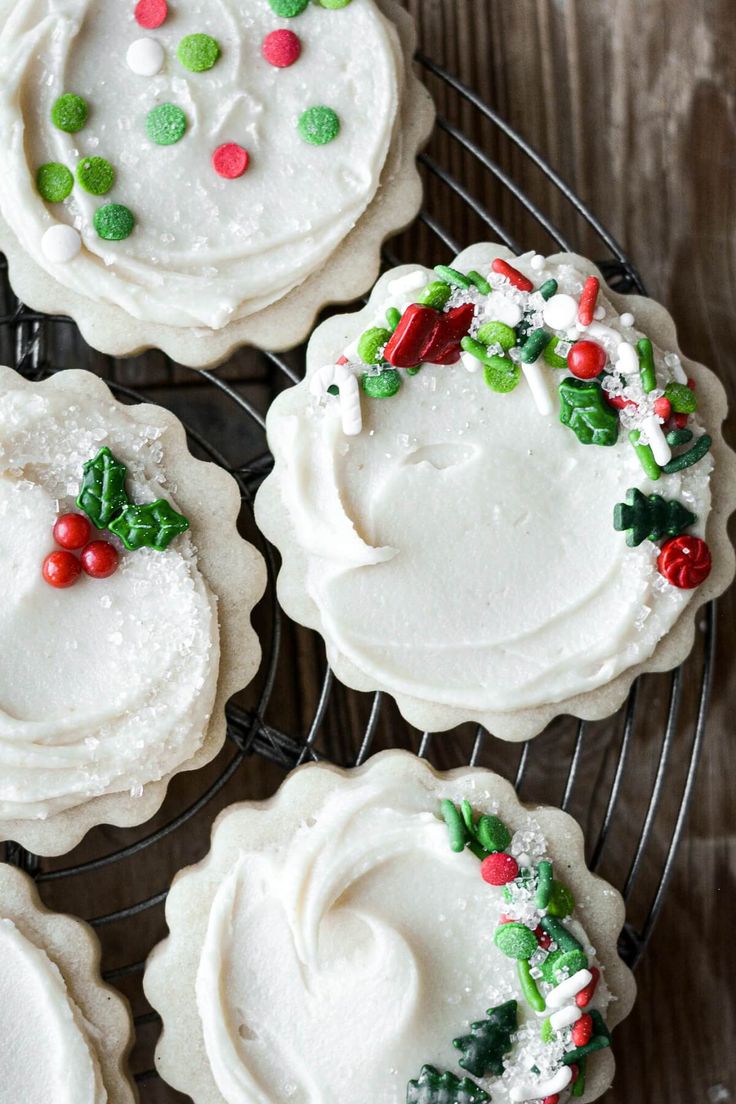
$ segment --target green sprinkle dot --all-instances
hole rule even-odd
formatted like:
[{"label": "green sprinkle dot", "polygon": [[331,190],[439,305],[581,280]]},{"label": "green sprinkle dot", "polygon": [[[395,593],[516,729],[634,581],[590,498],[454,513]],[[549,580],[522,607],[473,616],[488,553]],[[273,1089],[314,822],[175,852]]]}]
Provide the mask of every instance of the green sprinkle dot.
[{"label": "green sprinkle dot", "polygon": [[85,126],[88,116],[88,108],[84,98],[68,92],[59,97],[52,106],[51,113],[51,120],[57,128],[67,133],[76,133]]},{"label": "green sprinkle dot", "polygon": [[434,268],[435,273],[444,281],[449,284],[464,289],[470,288],[472,281],[465,275],[461,272],[449,266],[441,265],[436,265]]},{"label": "green sprinkle dot", "polygon": [[559,881],[555,879],[552,884],[552,888],[549,900],[547,906],[547,912],[550,916],[562,919],[572,914],[575,907],[575,900],[571,891]]},{"label": "green sprinkle dot", "polygon": [[533,932],[523,924],[513,922],[504,924],[498,927],[494,935],[494,941],[499,950],[508,957],[516,959],[528,959],[534,954],[538,947],[537,939]]},{"label": "green sprinkle dot", "polygon": [[567,368],[567,358],[562,356],[557,352],[558,344],[562,343],[562,339],[558,338],[557,336],[553,336],[547,344],[544,350],[543,356],[545,361],[549,366],[559,370]]},{"label": "green sprinkle dot", "polygon": [[695,392],[685,384],[672,381],[668,383],[665,389],[665,395],[670,401],[672,409],[675,413],[693,413],[697,408],[697,398]]},{"label": "green sprinkle dot", "polygon": [[379,352],[391,338],[391,331],[380,327],[371,327],[362,334],[359,340],[357,348],[358,355],[364,364],[376,364],[381,362],[382,358]]},{"label": "green sprinkle dot", "polygon": [[36,178],[38,192],[46,202],[55,203],[63,201],[71,193],[73,186],[73,175],[67,167],[59,163],[48,163],[39,167]]},{"label": "green sprinkle dot", "polygon": [[117,204],[108,204],[96,210],[93,221],[95,230],[100,238],[111,241],[119,241],[127,238],[132,232],[136,221],[131,211],[123,205]]},{"label": "green sprinkle dot", "polygon": [[479,329],[477,335],[477,340],[487,346],[496,345],[500,345],[506,352],[516,345],[516,335],[514,329],[504,323],[497,321],[490,321],[483,324]]},{"label": "green sprinkle dot", "polygon": [[319,5],[330,10],[337,10],[346,7],[352,0],[318,0]]},{"label": "green sprinkle dot", "polygon": [[309,4],[309,0],[268,0],[271,8],[278,17],[291,18],[297,16],[303,12]]},{"label": "green sprinkle dot", "polygon": [[77,180],[81,187],[90,194],[97,195],[106,195],[111,189],[115,180],[115,171],[108,161],[100,157],[91,157],[80,162],[77,168]]},{"label": "green sprinkle dot", "polygon": [[553,968],[554,977],[557,981],[561,981],[566,977],[571,977],[582,969],[586,969],[588,965],[588,960],[584,952],[578,950],[574,950],[562,954],[556,959]]},{"label": "green sprinkle dot", "polygon": [[556,983],[555,969],[557,964],[563,956],[564,952],[557,950],[549,953],[540,965],[540,970],[543,978],[547,983],[552,984]]},{"label": "green sprinkle dot", "polygon": [[373,398],[384,398],[391,397],[397,393],[401,385],[401,378],[399,372],[391,368],[382,370],[379,374],[364,373],[361,378],[361,385],[365,393]]},{"label": "green sprinkle dot", "polygon": [[220,47],[216,40],[210,36],[202,33],[187,35],[180,42],[177,49],[177,57],[182,66],[191,72],[203,72],[212,68],[220,56]]},{"label": "green sprinkle dot", "polygon": [[520,365],[506,357],[495,355],[490,357],[484,365],[484,381],[491,390],[502,394],[512,392],[520,381],[521,375]]},{"label": "green sprinkle dot", "polygon": [[482,815],[479,820],[477,828],[477,837],[483,848],[490,853],[505,851],[511,841],[511,834],[505,824],[496,815]]},{"label": "green sprinkle dot", "polygon": [[170,103],[164,103],[152,109],[148,114],[146,120],[146,132],[149,139],[157,145],[166,146],[174,144],[182,138],[187,128],[187,121],[184,111],[179,107]]},{"label": "green sprinkle dot", "polygon": [[452,290],[450,286],[444,281],[433,281],[425,287],[417,299],[417,303],[429,306],[435,309],[441,310],[450,297]]},{"label": "green sprinkle dot", "polygon": [[336,138],[340,129],[340,121],[336,112],[331,108],[324,106],[315,106],[305,110],[300,117],[298,123],[298,129],[301,136],[308,144],[323,145],[327,144]]}]

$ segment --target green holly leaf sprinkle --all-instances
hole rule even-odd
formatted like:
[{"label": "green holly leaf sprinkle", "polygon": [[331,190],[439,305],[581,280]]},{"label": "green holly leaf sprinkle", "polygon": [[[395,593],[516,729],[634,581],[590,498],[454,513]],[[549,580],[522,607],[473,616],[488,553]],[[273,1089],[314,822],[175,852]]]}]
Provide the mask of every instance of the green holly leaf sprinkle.
[{"label": "green holly leaf sprinkle", "polygon": [[601,385],[595,380],[585,380],[569,377],[560,382],[559,389],[561,403],[560,412],[560,421],[574,432],[582,444],[593,444],[603,446],[611,446],[616,443],[618,435],[618,418],[616,412],[606,402]]},{"label": "green holly leaf sprinkle", "polygon": [[128,504],[119,517],[109,524],[110,531],[120,538],[127,549],[133,551],[146,546],[161,551],[165,550],[175,537],[189,528],[189,521],[180,514],[165,500],[159,499],[152,503],[141,505]]},{"label": "green holly leaf sprinkle", "polygon": [[95,527],[99,529],[107,528],[112,520],[127,506],[129,502],[125,487],[128,468],[114,457],[107,446],[101,448],[95,457],[84,464],[83,471],[83,478],[76,504],[89,518]]}]

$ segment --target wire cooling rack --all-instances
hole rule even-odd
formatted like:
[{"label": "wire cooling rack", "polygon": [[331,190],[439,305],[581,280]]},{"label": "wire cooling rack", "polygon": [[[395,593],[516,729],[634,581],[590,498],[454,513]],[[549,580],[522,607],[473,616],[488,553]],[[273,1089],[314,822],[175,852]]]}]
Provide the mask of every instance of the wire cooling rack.
[{"label": "wire cooling rack", "polygon": [[[0,356],[28,378],[40,379],[66,367],[85,367],[103,376],[121,400],[154,401],[171,408],[186,425],[192,451],[221,465],[233,474],[242,492],[242,529],[266,555],[270,587],[255,616],[265,655],[258,678],[228,706],[228,741],[216,761],[196,773],[176,776],[160,815],[139,829],[97,828],[72,854],[56,860],[42,860],[11,843],[6,845],[6,859],[33,874],[48,905],[89,918],[102,940],[105,976],[131,999],[138,1034],[132,1061],[144,1104],[186,1100],[158,1080],[151,1060],[159,1023],[142,995],[141,981],[146,954],[165,933],[162,905],[173,873],[206,853],[213,816],[233,800],[270,795],[288,770],[311,759],[355,766],[383,747],[408,747],[441,768],[470,764],[491,767],[511,780],[524,800],[557,804],[572,812],[587,830],[589,864],[622,889],[630,918],[621,938],[621,955],[634,966],[644,952],[663,901],[687,815],[704,733],[715,647],[713,606],[705,608],[692,655],[678,671],[640,678],[617,716],[592,724],[559,717],[534,742],[507,746],[472,724],[441,734],[420,733],[403,722],[390,698],[347,691],[331,676],[319,637],[289,622],[276,604],[274,583],[278,558],[253,525],[253,498],[272,463],[264,435],[264,414],[275,394],[302,377],[303,349],[279,356],[245,348],[217,371],[197,372],[172,364],[159,352],[120,362],[87,349],[69,319],[30,312],[12,296],[4,266],[0,291]],[[441,111],[435,136],[421,159],[427,200],[416,224],[384,251],[385,267],[406,261],[444,262],[473,241],[491,238],[517,250],[575,249],[595,258],[616,290],[645,292],[635,268],[609,232],[532,148],[466,86],[426,56],[417,61]],[[521,175],[531,183],[525,192],[514,181]],[[465,119],[462,131],[448,117]]]}]

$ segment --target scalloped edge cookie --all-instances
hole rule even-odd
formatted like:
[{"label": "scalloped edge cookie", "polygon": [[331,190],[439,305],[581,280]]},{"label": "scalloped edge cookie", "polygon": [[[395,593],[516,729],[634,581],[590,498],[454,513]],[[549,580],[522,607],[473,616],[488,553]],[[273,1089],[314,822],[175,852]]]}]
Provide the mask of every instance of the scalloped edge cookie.
[{"label": "scalloped edge cookie", "polygon": [[[724,387],[712,371],[680,353],[674,321],[662,305],[639,295],[622,295],[609,288],[597,267],[583,256],[561,252],[548,257],[551,262],[572,264],[585,275],[598,275],[603,291],[620,313],[630,311],[637,318],[637,328],[649,334],[660,347],[678,351],[688,375],[698,382],[699,410],[713,440],[714,474],[711,480],[712,505],[705,533],[714,556],[711,574],[695,592],[674,625],[647,660],[626,670],[603,687],[547,705],[505,713],[480,711],[440,705],[405,695],[397,695],[368,677],[332,647],[323,632],[320,611],[304,587],[307,559],[294,538],[293,528],[279,488],[279,442],[269,425],[274,410],[288,414],[308,385],[303,381],[280,394],[272,405],[267,418],[268,442],[275,459],[274,469],[262,485],[256,498],[256,517],[260,529],[278,549],[283,560],[276,587],[281,606],[292,619],[324,636],[330,666],[342,683],[358,691],[383,690],[393,696],[404,719],[421,730],[441,731],[471,720],[482,725],[501,740],[522,741],[539,734],[554,717],[566,713],[585,720],[598,720],[613,714],[625,699],[634,680],[644,672],[663,672],[680,665],[692,649],[697,618],[703,605],[724,592],[733,579],[736,562],[727,531],[728,516],[736,509],[736,455],[724,442],[721,426],[728,410]],[[307,371],[334,361],[337,352],[374,320],[377,305],[387,299],[387,283],[417,269],[417,265],[402,265],[383,274],[375,285],[367,305],[358,313],[334,315],[315,330],[307,348]],[[495,256],[512,262],[516,254],[496,243],[479,243],[461,252],[452,264],[464,271],[488,265]]]},{"label": "scalloped edge cookie", "polygon": [[[170,935],[151,952],[144,976],[145,995],[162,1016],[163,1032],[156,1050],[156,1068],[167,1083],[189,1094],[196,1104],[225,1104],[209,1068],[195,997],[195,978],[212,900],[223,877],[237,860],[244,838],[250,849],[265,849],[289,839],[306,818],[317,813],[326,796],[339,785],[367,777],[376,782],[418,781],[428,792],[430,803],[439,800],[439,792],[457,801],[474,795],[480,787],[489,803],[498,804],[498,816],[513,829],[531,813],[545,836],[556,867],[562,869],[577,901],[576,912],[605,967],[606,982],[614,998],[607,1011],[608,1026],[614,1027],[630,1012],[637,989],[631,972],[618,955],[617,940],[624,923],[624,903],[618,891],[586,869],[583,832],[571,817],[557,809],[521,804],[511,784],[487,769],[462,767],[441,773],[407,751],[391,750],[379,753],[362,766],[346,770],[327,764],[308,764],[293,771],[270,800],[238,803],[223,811],[214,823],[209,854],[198,864],[180,871],[175,877],[166,903],[166,918]],[[599,1052],[589,1071],[583,1101],[591,1101],[605,1091],[613,1079],[615,1064],[611,1050]]]},{"label": "scalloped edge cookie", "polygon": [[429,94],[412,69],[417,37],[412,17],[393,0],[376,0],[378,8],[396,26],[404,61],[404,84],[392,140],[375,197],[337,249],[299,286],[268,307],[218,330],[168,326],[139,320],[114,305],[96,303],[64,287],[29,257],[4,219],[0,216],[0,248],[7,255],[11,287],[19,298],[32,309],[49,314],[70,315],[88,344],[108,356],[135,356],[150,348],[158,349],[180,364],[195,368],[214,367],[226,360],[242,344],[277,351],[294,347],[306,337],[319,311],[328,304],[352,300],[367,290],[379,272],[382,243],[412,222],[421,206],[422,186],[416,163],[417,154],[428,139],[434,124],[435,110]]},{"label": "scalloped edge cookie", "polygon": [[123,827],[140,825],[153,817],[163,803],[170,780],[177,772],[195,770],[212,760],[222,748],[226,734],[225,704],[234,694],[248,685],[260,666],[261,648],[250,619],[252,610],[266,589],[266,566],[259,551],[238,534],[237,523],[242,501],[236,480],[214,463],[197,460],[190,454],[183,425],[171,412],[155,404],[120,404],[101,378],[82,370],[65,370],[40,383],[31,383],[8,367],[0,367],[0,389],[9,385],[18,390],[49,389],[72,397],[81,391],[98,396],[101,403],[117,402],[136,421],[164,428],[165,466],[169,482],[176,485],[177,504],[189,519],[199,570],[218,600],[218,619],[220,634],[220,661],[215,702],[203,744],[193,757],[165,778],[145,785],[141,797],[131,798],[127,791],[94,797],[75,808],[51,815],[44,820],[0,820],[0,840],[13,840],[40,856],[56,856],[71,850],[92,827],[105,823]]},{"label": "scalloped edge cookie", "polygon": [[98,1060],[110,1104],[136,1104],[140,1097],[127,1073],[127,1059],[134,1043],[133,1025],[128,1005],[124,997],[103,981],[100,975],[100,944],[93,930],[81,920],[49,910],[44,905],[31,878],[16,868],[0,862],[0,917],[11,920],[28,940],[44,952],[61,973],[70,996],[88,1023],[96,1030],[86,1037]]}]

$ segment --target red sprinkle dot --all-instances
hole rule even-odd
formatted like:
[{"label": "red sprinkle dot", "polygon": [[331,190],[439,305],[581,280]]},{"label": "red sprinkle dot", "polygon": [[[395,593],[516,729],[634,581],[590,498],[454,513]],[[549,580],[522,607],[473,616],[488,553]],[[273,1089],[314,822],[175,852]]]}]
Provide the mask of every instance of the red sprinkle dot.
[{"label": "red sprinkle dot", "polygon": [[52,530],[54,539],[58,545],[67,550],[75,550],[81,548],[89,541],[91,533],[91,526],[87,518],[83,514],[70,513],[60,516],[56,521]]},{"label": "red sprinkle dot", "polygon": [[667,421],[671,415],[672,409],[670,400],[666,396],[662,396],[654,401],[653,409],[656,416],[664,421]]},{"label": "red sprinkle dot", "polygon": [[605,368],[606,358],[606,353],[604,348],[596,342],[587,340],[581,340],[574,343],[568,354],[567,363],[572,374],[581,379],[593,379]]},{"label": "red sprinkle dot", "polygon": [[594,966],[589,969],[592,976],[590,983],[576,994],[575,1001],[578,1007],[583,1008],[587,1006],[595,993],[600,977],[600,970]]},{"label": "red sprinkle dot", "polygon": [[512,284],[520,290],[529,292],[533,290],[533,284],[529,279],[503,259],[497,258],[492,261],[492,270],[498,274],[508,279]]},{"label": "red sprinkle dot", "polygon": [[112,575],[117,569],[119,562],[119,555],[114,546],[105,540],[98,540],[87,544],[81,553],[81,563],[85,573],[94,578],[106,578]]},{"label": "red sprinkle dot", "polygon": [[515,879],[519,871],[519,866],[513,856],[503,852],[496,852],[486,857],[481,863],[480,870],[483,880],[492,885],[497,886],[505,885]]},{"label": "red sprinkle dot", "polygon": [[276,67],[283,68],[291,66],[299,58],[301,51],[301,41],[298,35],[287,29],[281,29],[270,32],[262,42],[262,54],[266,61]]},{"label": "red sprinkle dot", "polygon": [[226,179],[235,179],[243,175],[249,165],[249,155],[247,150],[235,143],[226,143],[217,148],[212,157],[212,164],[218,175]]},{"label": "red sprinkle dot", "polygon": [[42,571],[43,577],[47,583],[56,588],[66,588],[73,585],[81,575],[81,566],[79,560],[69,551],[54,551],[43,560]]},{"label": "red sprinkle dot", "polygon": [[134,16],[138,24],[142,27],[150,30],[155,29],[162,25],[166,19],[168,14],[168,9],[167,0],[139,0],[135,9]]},{"label": "red sprinkle dot", "polygon": [[575,1047],[579,1047],[586,1046],[592,1037],[593,1027],[593,1022],[590,1014],[584,1013],[572,1026],[572,1041]]}]

